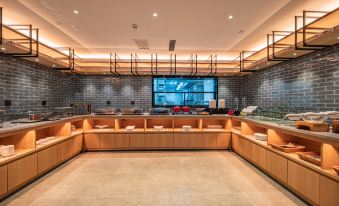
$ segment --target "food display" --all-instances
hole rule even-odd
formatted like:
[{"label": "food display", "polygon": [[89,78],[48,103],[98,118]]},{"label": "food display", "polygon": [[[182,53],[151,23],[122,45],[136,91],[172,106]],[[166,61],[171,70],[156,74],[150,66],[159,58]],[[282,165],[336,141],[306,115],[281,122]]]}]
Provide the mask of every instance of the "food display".
[{"label": "food display", "polygon": [[126,126],[125,129],[129,131],[131,131],[135,129],[137,127],[135,126]]},{"label": "food display", "polygon": [[191,126],[189,125],[183,125],[182,128],[183,131],[190,131],[191,130]]},{"label": "food display", "polygon": [[15,151],[15,149],[14,145],[3,145],[1,146],[0,147],[0,155],[3,157],[8,157],[14,155]]},{"label": "food display", "polygon": [[257,140],[263,141],[267,141],[267,135],[266,134],[258,133],[254,133],[254,138]]},{"label": "food display", "polygon": [[94,127],[98,129],[103,129],[108,127],[108,125],[95,125]]},{"label": "food display", "polygon": [[314,152],[297,152],[297,154],[299,157],[301,159],[316,165],[321,166],[321,158],[320,153]]},{"label": "food display", "polygon": [[154,126],[154,130],[159,131],[163,130],[164,128],[164,126]]},{"label": "food display", "polygon": [[301,152],[305,150],[305,146],[299,145],[295,143],[291,142],[286,143],[280,144],[271,143],[272,148],[273,148],[286,153]]}]

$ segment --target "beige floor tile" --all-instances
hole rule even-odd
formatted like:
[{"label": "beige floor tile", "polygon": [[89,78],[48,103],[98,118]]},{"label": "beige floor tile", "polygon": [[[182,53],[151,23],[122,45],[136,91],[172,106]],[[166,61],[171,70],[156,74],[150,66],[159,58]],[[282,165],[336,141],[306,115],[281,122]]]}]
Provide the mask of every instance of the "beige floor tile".
[{"label": "beige floor tile", "polygon": [[212,205],[292,205],[301,205],[305,204],[296,197],[253,166],[232,152],[224,151],[154,151],[150,152],[140,151],[128,151],[126,152],[90,152],[82,154],[52,171],[4,201],[1,205],[91,205],[154,205],[158,206],[165,205],[183,205],[187,206]]}]

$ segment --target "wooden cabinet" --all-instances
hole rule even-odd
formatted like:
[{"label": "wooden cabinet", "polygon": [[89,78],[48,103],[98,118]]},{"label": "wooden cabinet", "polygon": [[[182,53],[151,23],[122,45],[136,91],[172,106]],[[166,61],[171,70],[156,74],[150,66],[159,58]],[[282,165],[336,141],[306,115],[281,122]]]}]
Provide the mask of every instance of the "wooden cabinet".
[{"label": "wooden cabinet", "polygon": [[309,199],[313,202],[317,204],[319,204],[319,190],[320,184],[319,185],[320,174],[316,173],[311,170],[304,167],[292,161],[288,161],[288,185]]},{"label": "wooden cabinet", "polygon": [[173,134],[168,134],[163,133],[159,134],[159,148],[172,148],[174,143],[172,142],[174,141],[173,138]]},{"label": "wooden cabinet", "polygon": [[143,148],[145,144],[144,143],[144,138],[145,138],[144,134],[130,134],[129,137],[130,141],[129,139],[130,143],[130,148]]},{"label": "wooden cabinet", "polygon": [[114,148],[119,149],[128,149],[130,146],[130,135],[128,134],[115,134],[114,143]]},{"label": "wooden cabinet", "polygon": [[199,133],[188,133],[184,134],[187,135],[188,139],[188,147],[191,148],[202,148],[204,147],[204,143],[203,134]]},{"label": "wooden cabinet", "polygon": [[162,134],[145,134],[144,141],[144,147],[147,148],[158,148],[160,145],[160,135]]},{"label": "wooden cabinet", "polygon": [[83,147],[83,135],[79,135],[75,137],[74,137],[72,145],[73,146],[72,151],[73,149],[73,154],[81,152]]},{"label": "wooden cabinet", "polygon": [[179,134],[175,133],[177,134],[174,134],[173,139],[173,147],[176,148],[187,148],[188,146],[188,135],[187,133],[183,133]]},{"label": "wooden cabinet", "polygon": [[53,145],[55,146],[50,147],[38,152],[37,154],[38,166],[38,172],[39,174],[44,172],[48,170],[57,164],[58,164],[58,145]]},{"label": "wooden cabinet", "polygon": [[266,152],[266,168],[269,173],[273,176],[277,178],[282,181],[282,182],[287,183],[287,159],[275,153],[268,150]]},{"label": "wooden cabinet", "polygon": [[85,134],[84,137],[85,145],[84,143],[85,148],[90,149],[98,149],[100,146],[100,135],[98,134]]},{"label": "wooden cabinet", "polygon": [[115,135],[113,134],[100,134],[100,144],[99,142],[100,146],[99,145],[100,149],[113,149],[114,147],[114,143]]},{"label": "wooden cabinet", "polygon": [[266,149],[253,143],[252,148],[252,161],[258,166],[264,169],[266,169]]},{"label": "wooden cabinet", "polygon": [[36,177],[37,173],[37,154],[33,154],[8,164],[8,190],[10,191],[23,184],[35,177]]},{"label": "wooden cabinet", "polygon": [[329,206],[337,206],[339,203],[339,183],[329,179],[321,175],[320,178],[320,205]]},{"label": "wooden cabinet", "polygon": [[241,153],[241,146],[240,144],[241,138],[240,136],[233,133],[232,136],[232,146],[233,150],[239,153]]},{"label": "wooden cabinet", "polygon": [[7,165],[3,166],[1,166],[0,169],[0,197],[7,192]]},{"label": "wooden cabinet", "polygon": [[246,138],[242,138],[240,139],[241,151],[244,157],[252,161],[253,161],[252,151],[253,145],[253,143],[248,140],[244,139]]},{"label": "wooden cabinet", "polygon": [[82,149],[82,135],[79,135],[61,143],[60,142],[61,148],[58,152],[62,154],[58,154],[59,158],[58,156],[59,161],[63,161],[68,159],[77,153],[79,153]]},{"label": "wooden cabinet", "polygon": [[217,134],[215,133],[204,133],[203,136],[203,144],[205,148],[216,148],[217,146]]},{"label": "wooden cabinet", "polygon": [[230,145],[231,133],[217,133],[217,148],[221,149],[225,149],[229,148]]}]

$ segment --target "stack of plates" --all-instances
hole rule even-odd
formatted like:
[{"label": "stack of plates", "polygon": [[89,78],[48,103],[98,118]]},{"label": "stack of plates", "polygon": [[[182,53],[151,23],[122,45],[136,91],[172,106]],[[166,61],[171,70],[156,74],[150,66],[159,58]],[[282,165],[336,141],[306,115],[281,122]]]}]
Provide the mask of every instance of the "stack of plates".
[{"label": "stack of plates", "polygon": [[267,135],[266,134],[258,133],[254,133],[254,137],[256,140],[267,141]]},{"label": "stack of plates", "polygon": [[183,131],[190,131],[191,130],[191,126],[189,125],[183,125],[182,128]]},{"label": "stack of plates", "polygon": [[14,145],[7,145],[5,146],[1,146],[0,148],[0,152],[1,156],[6,157],[13,155],[15,152]]},{"label": "stack of plates", "polygon": [[48,137],[37,140],[36,143],[37,145],[44,144],[45,144],[49,141],[56,139],[56,137],[54,136],[50,136],[52,137]]}]

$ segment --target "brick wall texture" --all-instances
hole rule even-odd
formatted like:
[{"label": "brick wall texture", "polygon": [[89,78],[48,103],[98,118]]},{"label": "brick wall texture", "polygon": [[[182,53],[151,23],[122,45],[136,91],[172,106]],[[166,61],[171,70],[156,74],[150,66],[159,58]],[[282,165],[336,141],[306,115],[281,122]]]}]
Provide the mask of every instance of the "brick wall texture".
[{"label": "brick wall texture", "polygon": [[[38,65],[19,59],[6,56],[0,56],[0,109],[5,109],[7,116],[30,111],[45,111],[57,106],[67,106],[71,103],[84,102],[93,104],[94,108],[105,107],[107,101],[111,101],[111,106],[116,108],[131,107],[131,101],[145,109],[152,107],[152,77],[123,77],[101,76],[84,76],[67,74]],[[282,106],[293,112],[304,111],[310,111],[339,110],[339,45],[338,45],[289,61],[272,66],[264,70],[245,76],[218,77],[218,97],[226,100],[226,104],[234,108],[234,100],[237,96],[240,101],[245,97],[247,105],[259,105],[265,107],[273,107]],[[12,100],[12,106],[4,106],[4,100]],[[40,101],[47,101],[47,106],[42,106]]]}]

